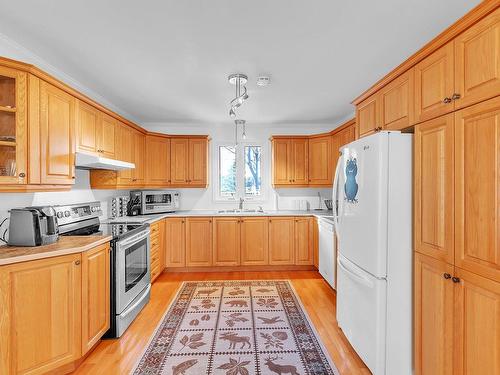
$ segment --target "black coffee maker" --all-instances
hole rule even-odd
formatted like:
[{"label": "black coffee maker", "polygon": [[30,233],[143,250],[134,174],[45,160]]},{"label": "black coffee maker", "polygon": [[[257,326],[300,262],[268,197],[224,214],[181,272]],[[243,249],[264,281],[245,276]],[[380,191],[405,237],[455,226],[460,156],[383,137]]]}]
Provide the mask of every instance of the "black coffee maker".
[{"label": "black coffee maker", "polygon": [[59,232],[56,214],[52,206],[41,206],[39,207],[29,207],[10,210],[9,239],[7,244],[14,246],[35,246],[46,245],[54,243],[58,240]]}]

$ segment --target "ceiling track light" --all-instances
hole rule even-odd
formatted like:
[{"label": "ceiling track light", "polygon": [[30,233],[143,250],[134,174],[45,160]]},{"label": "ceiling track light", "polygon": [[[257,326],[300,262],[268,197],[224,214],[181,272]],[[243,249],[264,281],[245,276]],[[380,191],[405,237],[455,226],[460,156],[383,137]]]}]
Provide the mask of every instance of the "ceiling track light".
[{"label": "ceiling track light", "polygon": [[236,108],[240,107],[244,101],[248,99],[247,89],[245,85],[248,81],[248,77],[243,74],[238,73],[232,74],[228,77],[229,84],[235,85],[235,97],[230,103],[230,107],[229,114],[232,118],[236,117]]}]

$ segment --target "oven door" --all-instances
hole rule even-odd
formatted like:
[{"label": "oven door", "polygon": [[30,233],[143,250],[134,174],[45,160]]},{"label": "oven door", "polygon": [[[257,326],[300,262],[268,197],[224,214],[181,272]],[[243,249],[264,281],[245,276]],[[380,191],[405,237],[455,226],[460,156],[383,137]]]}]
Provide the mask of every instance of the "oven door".
[{"label": "oven door", "polygon": [[130,237],[117,241],[116,246],[116,271],[115,275],[116,281],[116,315],[121,314],[134,299],[138,295],[150,284],[150,233],[149,228]]}]

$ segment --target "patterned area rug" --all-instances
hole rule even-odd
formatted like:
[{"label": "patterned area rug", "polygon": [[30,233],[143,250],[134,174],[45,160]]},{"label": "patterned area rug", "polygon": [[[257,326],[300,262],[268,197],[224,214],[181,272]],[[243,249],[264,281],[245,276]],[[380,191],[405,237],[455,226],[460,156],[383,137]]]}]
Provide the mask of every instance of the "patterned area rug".
[{"label": "patterned area rug", "polygon": [[339,374],[337,370],[330,360],[291,285],[288,281],[209,281],[205,282],[187,282],[183,284],[176,298],[157,329],[148,347],[132,374],[193,375],[211,374],[232,375],[266,374],[317,375]]}]

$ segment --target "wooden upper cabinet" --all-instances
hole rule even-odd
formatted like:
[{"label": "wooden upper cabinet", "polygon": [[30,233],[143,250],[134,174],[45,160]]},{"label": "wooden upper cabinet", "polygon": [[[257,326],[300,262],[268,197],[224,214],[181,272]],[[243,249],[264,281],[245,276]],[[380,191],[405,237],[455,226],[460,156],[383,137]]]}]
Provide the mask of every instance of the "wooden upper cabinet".
[{"label": "wooden upper cabinet", "polygon": [[40,147],[41,179],[41,184],[69,185],[74,183],[75,176],[74,171],[75,141],[75,98],[58,88],[41,80],[40,87],[40,139],[41,143]]},{"label": "wooden upper cabinet", "polygon": [[207,266],[212,266],[212,217],[204,217],[196,218],[192,217],[186,219],[186,267]]},{"label": "wooden upper cabinet", "polygon": [[294,230],[295,234],[295,265],[313,265],[313,217],[296,217]]},{"label": "wooden upper cabinet", "polygon": [[208,159],[208,140],[205,138],[190,138],[188,144],[189,148],[188,159],[188,183],[191,185],[206,186],[208,181],[208,165],[207,167]]},{"label": "wooden upper cabinet", "polygon": [[274,217],[269,219],[269,265],[292,265],[295,261],[295,222],[294,217]]},{"label": "wooden upper cabinet", "polygon": [[27,155],[28,151],[27,144],[27,77],[26,73],[4,67],[0,67],[0,184],[25,184],[27,181]]},{"label": "wooden upper cabinet", "polygon": [[171,183],[170,172],[170,139],[165,137],[148,135],[146,138],[146,185],[151,186],[167,186]]},{"label": "wooden upper cabinet", "polygon": [[304,185],[308,184],[308,138],[297,138],[291,140],[291,145],[290,149],[291,155],[289,159],[291,162],[289,166],[290,170],[289,175],[294,185]]},{"label": "wooden upper cabinet", "polygon": [[415,357],[415,375],[422,375],[433,374],[450,375],[454,374],[453,369],[454,313],[454,284],[451,278],[453,274],[453,266],[441,261],[416,253],[415,258],[415,289],[414,293],[415,305],[414,311]]},{"label": "wooden upper cabinet", "polygon": [[114,159],[116,156],[116,136],[118,121],[112,117],[106,114],[101,113],[101,120],[98,128],[97,137],[97,151],[103,155],[104,157]]},{"label": "wooden upper cabinet", "polygon": [[383,129],[390,130],[400,130],[409,126],[413,123],[414,78],[412,70],[409,70],[398,77],[381,89],[378,98],[380,109],[380,125]]},{"label": "wooden upper cabinet", "polygon": [[358,138],[372,133],[378,130],[379,127],[381,127],[380,122],[380,113],[378,102],[378,97],[376,93],[363,101],[356,106],[356,117],[358,132]]},{"label": "wooden upper cabinet", "polygon": [[189,178],[188,176],[189,154],[189,140],[186,138],[171,138],[171,176],[172,184],[186,184]]},{"label": "wooden upper cabinet", "polygon": [[179,267],[185,267],[186,243],[186,229],[185,218],[169,218],[165,220],[165,256],[164,254],[166,268]]},{"label": "wooden upper cabinet", "polygon": [[447,262],[453,265],[454,259],[454,193],[454,118],[452,113],[420,124],[415,127],[414,138],[414,211],[415,219],[414,230],[415,250],[419,252]]},{"label": "wooden upper cabinet", "polygon": [[82,351],[82,355],[88,352],[100,339],[110,327],[110,262],[109,243],[107,243],[82,253]]},{"label": "wooden upper cabinet", "polygon": [[[132,163],[134,163],[135,146],[134,135],[134,130],[126,124],[121,123],[119,126],[119,132],[116,139],[117,145],[117,159],[120,160]],[[117,172],[117,181],[118,185],[126,185],[130,186],[133,182],[133,169],[125,169]]]},{"label": "wooden upper cabinet", "polygon": [[290,166],[291,162],[289,159],[291,155],[291,145],[288,139],[277,138],[272,140],[272,158],[273,180],[273,184],[278,185],[286,185],[291,183],[290,172]]},{"label": "wooden upper cabinet", "polygon": [[132,179],[133,185],[144,185],[145,181],[146,158],[145,139],[145,135],[139,131],[133,130],[134,156],[134,161],[135,167],[132,171]]},{"label": "wooden upper cabinet", "polygon": [[450,112],[454,110],[454,102],[451,98],[454,92],[454,77],[453,73],[454,65],[454,45],[452,41],[442,47],[424,59],[413,68],[415,80],[415,95],[414,99],[415,115],[415,120],[419,122],[434,118]]},{"label": "wooden upper cabinet", "polygon": [[238,217],[215,217],[213,220],[213,266],[236,266],[240,265],[240,225],[241,219]]},{"label": "wooden upper cabinet", "polygon": [[79,100],[77,102],[77,120],[76,143],[77,151],[87,151],[93,153],[97,153],[98,149],[98,131],[100,119],[100,115],[99,110]]},{"label": "wooden upper cabinet", "polygon": [[327,136],[315,137],[309,138],[308,152],[309,150],[308,159],[308,166],[309,184],[314,185],[321,185],[332,186],[332,177],[333,173],[332,168],[333,164],[332,147],[332,136],[326,135]]},{"label": "wooden upper cabinet", "polygon": [[455,336],[454,345],[455,356],[456,360],[454,364],[454,374],[500,374],[500,283],[482,277],[470,272],[456,268],[455,275],[460,281],[455,284],[455,301],[454,332]]},{"label": "wooden upper cabinet", "polygon": [[490,100],[456,112],[455,119],[455,265],[466,270],[500,281],[500,241],[498,232],[500,227],[500,215],[498,204],[500,197],[500,192],[498,188],[500,181],[500,144],[499,140],[500,128],[500,97]]},{"label": "wooden upper cabinet", "polygon": [[43,374],[78,359],[81,353],[81,269],[80,264],[81,256],[79,253],[70,255],[8,265],[0,268],[0,295],[2,302],[0,314],[0,374]]},{"label": "wooden upper cabinet", "polygon": [[461,97],[454,101],[457,108],[462,108],[499,95],[500,93],[500,7],[496,10],[461,34],[454,39],[455,51],[455,93]]},{"label": "wooden upper cabinet", "polygon": [[268,242],[269,236],[269,226],[267,217],[244,217],[241,221],[241,265],[268,265],[268,252],[269,246]]}]

